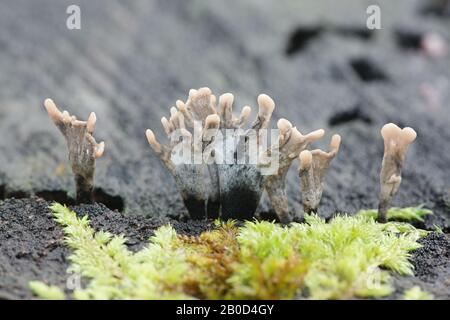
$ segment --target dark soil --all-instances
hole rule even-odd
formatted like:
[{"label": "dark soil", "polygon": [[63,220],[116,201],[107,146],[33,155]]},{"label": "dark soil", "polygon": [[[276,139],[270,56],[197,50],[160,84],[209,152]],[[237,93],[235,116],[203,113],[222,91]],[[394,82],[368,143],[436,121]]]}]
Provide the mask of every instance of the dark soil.
[{"label": "dark soil", "polygon": [[[30,280],[38,280],[64,288],[68,277],[66,270],[68,266],[67,258],[71,251],[63,245],[63,236],[61,228],[54,222],[48,208],[51,203],[40,198],[30,198],[26,199],[10,199],[0,202],[0,299],[13,299],[34,298],[27,286]],[[127,244],[131,250],[138,250],[146,244],[156,228],[169,223],[181,234],[196,235],[212,227],[211,221],[192,221],[182,222],[167,218],[162,218],[124,215],[116,211],[112,211],[103,205],[95,204],[76,206],[72,208],[81,216],[88,215],[91,221],[91,225],[97,230],[104,230],[117,234],[124,234],[128,239]],[[432,233],[420,241],[424,247],[414,252],[412,262],[415,268],[415,277],[395,277],[394,282],[396,291],[391,298],[400,298],[404,291],[417,284],[423,289],[431,293],[438,299],[450,299],[450,239],[448,235]]]},{"label": "dark soil", "polygon": [[450,299],[450,238],[449,234],[443,234],[434,232],[419,241],[424,246],[413,253],[412,262],[415,270],[414,277],[404,277],[396,276],[394,283],[396,291],[392,298],[400,298],[404,291],[416,285],[425,291],[433,294],[436,299]]},{"label": "dark soil", "polygon": [[[39,198],[29,198],[25,199],[9,199],[5,201],[0,201],[0,299],[20,299],[33,297],[28,287],[28,282],[32,280],[38,280],[64,288],[68,277],[66,270],[68,266],[67,258],[71,251],[63,245],[63,235],[62,230],[53,220],[48,207],[52,203]],[[170,223],[179,234],[197,235],[211,227],[211,221],[196,221],[182,222],[167,218],[135,216],[126,216],[116,211],[112,211],[103,205],[96,204],[92,205],[82,205],[71,208],[82,216],[88,215],[91,221],[91,226],[98,230],[103,230],[118,234],[124,234],[128,239],[127,245],[133,250],[137,250],[145,245],[158,227]]]}]

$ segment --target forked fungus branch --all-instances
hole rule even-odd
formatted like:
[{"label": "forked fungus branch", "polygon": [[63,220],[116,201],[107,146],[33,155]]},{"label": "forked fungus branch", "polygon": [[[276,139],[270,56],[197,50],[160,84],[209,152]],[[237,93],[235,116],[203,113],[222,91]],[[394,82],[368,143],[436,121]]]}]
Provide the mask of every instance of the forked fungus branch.
[{"label": "forked fungus branch", "polygon": [[391,202],[399,187],[402,179],[401,175],[405,160],[406,154],[410,144],[416,139],[417,134],[412,128],[406,127],[401,129],[396,125],[392,123],[388,123],[380,130],[384,141],[384,153],[380,175],[380,183],[379,206],[378,210],[379,214],[379,221],[384,222],[386,221],[386,214]]},{"label": "forked fungus branch", "polygon": [[316,212],[321,199],[324,186],[325,176],[331,162],[337,154],[340,146],[341,137],[337,134],[332,137],[330,144],[330,152],[325,152],[319,149],[316,149],[311,151],[305,150],[300,153],[299,160],[300,158],[299,172],[303,206],[306,213]]},{"label": "forked fungus branch", "polygon": [[93,136],[94,128],[96,121],[96,115],[92,112],[89,116],[87,121],[83,121],[77,120],[75,116],[71,115],[66,111],[61,112],[51,99],[46,99],[44,105],[50,118],[65,137],[67,143],[69,154],[69,159],[72,170],[75,176],[76,188],[76,198],[77,202],[81,202],[88,203],[92,202],[92,194],[94,182],[95,160],[103,155],[105,145],[104,142],[97,143]]},{"label": "forked fungus branch", "polygon": [[287,196],[285,186],[286,174],[293,160],[297,158],[301,152],[309,146],[313,142],[323,137],[324,133],[323,129],[317,130],[305,135],[301,134],[287,119],[280,119],[277,124],[279,132],[278,144],[274,146],[279,153],[279,168],[276,174],[266,176],[265,186],[273,208],[277,214],[281,222],[286,223],[291,222],[292,218],[289,213]]}]

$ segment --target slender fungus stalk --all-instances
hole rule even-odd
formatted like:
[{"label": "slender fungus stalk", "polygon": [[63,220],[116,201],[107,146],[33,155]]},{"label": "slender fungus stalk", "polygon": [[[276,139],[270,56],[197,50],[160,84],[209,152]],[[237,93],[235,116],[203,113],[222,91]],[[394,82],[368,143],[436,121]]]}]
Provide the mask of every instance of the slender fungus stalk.
[{"label": "slender fungus stalk", "polygon": [[313,142],[323,137],[324,133],[323,129],[317,130],[305,135],[301,134],[287,119],[280,119],[277,124],[279,132],[278,144],[276,144],[271,150],[278,149],[279,157],[279,166],[278,171],[274,174],[266,177],[265,186],[273,208],[277,214],[282,223],[288,223],[292,221],[288,208],[288,202],[285,187],[285,180],[287,172],[293,160],[298,157],[301,152],[305,149]]},{"label": "slender fungus stalk", "polygon": [[299,156],[300,161],[299,172],[302,195],[302,199],[304,210],[307,213],[316,212],[321,199],[324,185],[325,175],[333,158],[335,157],[339,149],[341,141],[341,137],[337,134],[332,137],[330,144],[330,152],[325,152],[319,149],[316,149],[312,151],[306,150],[302,151]]},{"label": "slender fungus stalk", "polygon": [[98,143],[94,139],[93,134],[96,121],[96,115],[92,112],[89,116],[87,121],[83,121],[77,120],[75,116],[71,116],[67,111],[61,113],[55,104],[51,99],[45,99],[44,105],[50,118],[59,129],[64,136],[66,140],[69,152],[69,160],[71,164],[72,170],[75,176],[76,188],[76,200],[80,203],[88,203],[92,202],[92,192],[94,184],[95,160],[103,155],[105,146],[104,142]]},{"label": "slender fungus stalk", "polygon": [[399,187],[402,179],[401,177],[402,169],[404,165],[406,154],[410,144],[416,139],[417,134],[413,129],[408,127],[401,129],[396,125],[392,123],[388,123],[380,130],[384,141],[384,153],[380,175],[380,188],[378,214],[379,214],[378,219],[381,223],[386,221],[386,214],[391,202]]}]

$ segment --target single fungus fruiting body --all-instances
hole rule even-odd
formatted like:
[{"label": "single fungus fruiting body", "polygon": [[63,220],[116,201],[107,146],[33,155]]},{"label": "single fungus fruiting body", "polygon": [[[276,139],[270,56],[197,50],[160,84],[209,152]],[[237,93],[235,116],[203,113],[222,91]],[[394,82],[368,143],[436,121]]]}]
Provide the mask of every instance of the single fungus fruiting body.
[{"label": "single fungus fruiting body", "polygon": [[96,121],[96,115],[92,112],[89,116],[87,121],[83,121],[77,120],[75,116],[71,116],[67,111],[61,112],[51,99],[46,99],[44,105],[50,118],[55,124],[64,136],[66,140],[68,148],[70,161],[72,170],[75,176],[76,190],[76,198],[77,202],[86,203],[92,202],[92,194],[94,183],[95,160],[103,155],[105,145],[104,142],[98,143],[94,139],[93,134]]},{"label": "single fungus fruiting body", "polygon": [[[234,96],[229,92],[220,96],[218,101],[209,88],[201,88],[197,90],[191,89],[186,103],[178,99],[176,107],[172,107],[170,119],[163,117],[161,121],[171,144],[166,146],[160,144],[151,130],[147,130],[148,142],[174,177],[189,213],[192,218],[219,217],[226,219],[251,219],[259,203],[264,187],[268,192],[273,206],[282,222],[290,222],[284,185],[286,173],[291,163],[303,149],[323,135],[323,130],[319,130],[304,136],[286,120],[282,120],[279,126],[279,141],[270,147],[266,143],[268,126],[276,104],[268,95],[262,94],[257,97],[258,115],[248,130],[243,128],[252,112],[249,106],[243,107],[238,117],[233,115]],[[268,168],[277,168],[267,175]]]},{"label": "single fungus fruiting body", "polygon": [[209,216],[213,216],[218,209],[218,194],[216,178],[210,171],[211,147],[215,133],[219,129],[220,119],[216,113],[214,103],[215,99],[208,88],[203,88],[199,90],[191,90],[188,102],[177,101],[177,106],[170,109],[171,115],[169,119],[162,117],[161,122],[170,141],[169,145],[165,146],[158,143],[153,132],[149,128],[146,133],[149,144],[158,155],[166,167],[174,177],[186,207],[192,218],[199,219]]},{"label": "single fungus fruiting body", "polygon": [[404,165],[406,154],[410,144],[416,139],[417,134],[413,129],[408,127],[401,129],[396,125],[392,123],[390,123],[383,126],[381,132],[384,142],[384,153],[380,175],[380,185],[379,204],[378,211],[379,215],[378,219],[382,222],[386,222],[386,214],[391,202],[399,187],[402,180],[401,174]]},{"label": "single fungus fruiting body", "polygon": [[292,221],[292,217],[289,213],[288,205],[288,201],[286,193],[285,182],[287,172],[293,160],[298,157],[300,153],[304,150],[313,142],[323,137],[324,133],[323,129],[317,130],[305,135],[301,134],[287,119],[280,119],[277,124],[279,132],[278,142],[272,147],[271,152],[274,153],[274,152],[278,153],[278,159],[279,163],[278,170],[273,174],[266,176],[265,186],[272,205],[279,218],[282,223],[288,223]]},{"label": "single fungus fruiting body", "polygon": [[299,156],[300,163],[299,170],[300,182],[302,194],[302,201],[305,213],[316,212],[322,196],[325,178],[325,175],[329,167],[332,160],[336,155],[339,149],[341,141],[341,137],[337,134],[332,137],[330,144],[330,152],[325,152],[319,149],[311,150],[313,151],[306,150],[302,151]]}]

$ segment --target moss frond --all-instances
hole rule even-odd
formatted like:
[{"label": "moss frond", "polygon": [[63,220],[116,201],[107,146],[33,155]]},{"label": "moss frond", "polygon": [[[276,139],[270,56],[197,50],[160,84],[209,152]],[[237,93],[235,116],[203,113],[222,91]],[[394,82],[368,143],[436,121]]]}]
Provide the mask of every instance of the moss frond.
[{"label": "moss frond", "polygon": [[237,238],[240,249],[239,260],[233,265],[234,272],[228,281],[233,286],[228,296],[229,298],[238,299],[292,299],[302,283],[308,267],[307,263],[301,258],[298,249],[298,241],[294,238],[295,234],[291,232],[288,228],[269,222],[264,221],[260,222],[246,222],[245,226],[239,230]]},{"label": "moss frond", "polygon": [[[390,283],[390,273],[395,272],[402,275],[411,275],[414,269],[409,261],[411,251],[421,247],[417,240],[427,233],[406,223],[394,222],[380,224],[370,217],[362,214],[354,216],[338,215],[328,223],[316,215],[306,215],[304,223],[294,223],[289,227],[265,221],[246,222],[243,227],[237,227],[234,221],[216,221],[214,230],[205,232],[198,236],[181,236],[169,225],[158,228],[145,248],[135,253],[128,250],[125,237],[102,231],[94,232],[86,216],[81,218],[64,206],[55,203],[51,208],[57,222],[63,227],[66,245],[73,249],[73,253],[69,258],[72,264],[71,271],[77,271],[88,281],[86,287],[75,290],[73,296],[78,299],[288,299],[296,298],[337,299],[356,297],[375,297],[389,295],[392,291]],[[36,295],[44,299],[52,292],[56,292],[54,287],[30,283]]]},{"label": "moss frond", "polygon": [[434,299],[433,295],[429,294],[428,292],[424,291],[418,286],[415,286],[405,291],[403,297],[404,300],[432,300]]},{"label": "moss frond", "polygon": [[[387,212],[387,220],[394,220],[411,222],[418,221],[423,222],[425,216],[433,214],[432,210],[427,209],[422,206],[424,205],[420,205],[415,207],[408,207],[402,208],[394,207],[390,208]],[[376,219],[378,215],[378,210],[374,209],[370,209],[366,210],[361,210],[356,214],[362,215]]]},{"label": "moss frond", "polygon": [[63,300],[65,299],[65,295],[62,291],[62,290],[55,286],[49,286],[42,282],[38,281],[30,281],[28,285],[29,285],[31,291],[37,296],[42,299],[49,300]]}]

